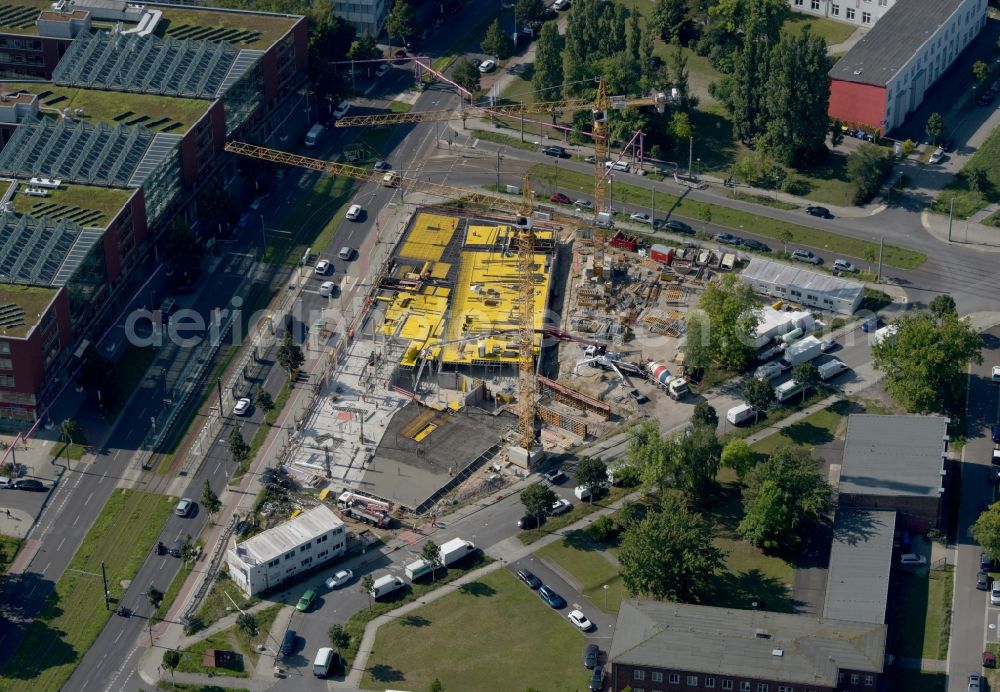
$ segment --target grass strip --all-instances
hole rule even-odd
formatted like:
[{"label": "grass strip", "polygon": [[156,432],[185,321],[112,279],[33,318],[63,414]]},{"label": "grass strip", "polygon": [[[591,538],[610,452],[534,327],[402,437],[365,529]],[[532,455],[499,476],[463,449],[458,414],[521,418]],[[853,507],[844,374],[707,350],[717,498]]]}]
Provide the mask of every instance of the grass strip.
[{"label": "grass strip", "polygon": [[554,533],[599,510],[610,506],[619,500],[634,492],[634,488],[611,487],[606,495],[592,502],[581,501],[576,503],[570,512],[554,517],[548,517],[541,527],[519,532],[518,537],[524,545],[529,545],[550,534]]},{"label": "grass strip", "polygon": [[80,659],[97,638],[114,611],[105,607],[101,573],[103,564],[107,574],[107,582],[113,599],[120,599],[123,593],[122,582],[132,579],[149,553],[172,510],[176,500],[163,495],[118,489],[113,492],[79,547],[71,562],[51,593],[0,678],[0,690],[25,690],[27,685],[35,692],[59,690],[68,680]]},{"label": "grass strip", "polygon": [[[735,230],[747,232],[796,245],[829,250],[851,258],[864,259],[867,250],[878,254],[879,246],[875,243],[781,220],[760,216],[740,210],[690,199],[683,199],[665,192],[655,194],[655,210],[664,215],[669,214],[716,224]],[[547,164],[536,164],[528,171],[532,180],[565,190],[570,190],[592,195],[594,183],[593,175],[568,170]],[[926,254],[891,245],[884,245],[883,264],[904,269],[914,269],[927,260]],[[650,189],[615,181],[613,185],[614,201],[649,208],[651,193]]]},{"label": "grass strip", "polygon": [[278,418],[287,402],[291,393],[291,389],[287,378],[281,389],[275,398],[273,408],[265,414],[264,421],[257,429],[252,439],[249,444],[250,449],[248,459],[248,463],[252,462]]},{"label": "grass strip", "polygon": [[0,574],[5,574],[9,568],[21,546],[22,542],[20,539],[4,535],[0,535]]}]

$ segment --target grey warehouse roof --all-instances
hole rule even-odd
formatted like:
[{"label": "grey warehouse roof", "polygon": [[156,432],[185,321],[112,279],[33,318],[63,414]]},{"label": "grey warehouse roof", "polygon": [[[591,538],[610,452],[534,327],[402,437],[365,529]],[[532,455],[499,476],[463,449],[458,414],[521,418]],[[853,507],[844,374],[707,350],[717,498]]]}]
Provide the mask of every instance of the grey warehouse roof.
[{"label": "grey warehouse roof", "polygon": [[840,494],[850,494],[903,497],[937,497],[942,480],[943,459],[949,419],[937,416],[852,414],[849,418],[839,490]]},{"label": "grey warehouse roof", "polygon": [[297,517],[262,532],[236,545],[236,552],[240,559],[249,564],[266,562],[280,556],[314,538],[342,526],[343,522],[332,509],[325,505],[320,505],[302,513]]},{"label": "grey warehouse roof", "polygon": [[784,683],[836,687],[838,669],[875,672],[882,672],[885,647],[886,625],[850,622],[809,616],[651,601],[622,600],[609,656],[612,663],[773,680]]},{"label": "grey warehouse roof", "polygon": [[823,616],[832,619],[881,624],[885,622],[896,516],[895,510],[870,510],[841,508],[837,512],[834,525],[827,591]]},{"label": "grey warehouse roof", "polygon": [[897,3],[884,14],[870,31],[836,63],[829,73],[830,78],[839,80],[878,86],[885,86],[918,50],[962,4],[963,0],[907,0]]},{"label": "grey warehouse roof", "polygon": [[781,263],[753,257],[741,275],[744,279],[807,290],[851,301],[858,295],[863,293],[864,287],[861,283]]}]

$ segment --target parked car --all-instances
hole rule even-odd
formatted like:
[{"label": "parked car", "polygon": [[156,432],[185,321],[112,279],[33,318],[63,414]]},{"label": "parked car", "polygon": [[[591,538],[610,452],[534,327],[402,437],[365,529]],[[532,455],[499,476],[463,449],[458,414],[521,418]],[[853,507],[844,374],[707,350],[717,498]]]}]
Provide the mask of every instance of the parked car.
[{"label": "parked car", "polygon": [[1000,383],[1000,365],[992,366],[991,378],[994,383]]},{"label": "parked car", "polygon": [[314,270],[314,274],[319,276],[323,276],[327,275],[331,272],[332,268],[331,264],[328,260],[322,259],[315,264]]},{"label": "parked car", "polygon": [[186,517],[190,515],[194,507],[194,501],[189,498],[182,498],[176,506],[174,511],[175,515],[182,517]]},{"label": "parked car", "polygon": [[991,605],[1000,605],[1000,581],[996,581],[992,583],[990,591],[990,601]]},{"label": "parked car", "polygon": [[993,424],[991,427],[991,439],[994,444],[1000,444],[1000,424]]},{"label": "parked car", "polygon": [[539,597],[551,607],[557,609],[564,607],[566,604],[565,600],[556,592],[548,586],[543,584],[538,590]]},{"label": "parked car", "polygon": [[596,163],[596,156],[594,155],[589,155],[584,158],[585,162],[590,163]]},{"label": "parked car", "polygon": [[495,60],[491,59],[486,59],[479,64],[478,69],[481,73],[487,73],[492,72],[496,68],[497,64]]},{"label": "parked car", "polygon": [[634,213],[629,216],[631,220],[639,223],[648,224],[652,224],[652,219],[649,214],[643,213]]},{"label": "parked car", "polygon": [[678,233],[693,235],[695,232],[693,228],[684,222],[674,219],[668,219],[665,223],[666,228]]},{"label": "parked car", "polygon": [[524,530],[536,528],[541,524],[540,520],[537,516],[530,515],[525,515],[520,518],[517,523],[518,528]]},{"label": "parked car", "polygon": [[987,572],[992,568],[993,562],[989,555],[986,551],[981,551],[980,556],[980,570]]},{"label": "parked car", "polygon": [[599,658],[600,650],[597,644],[588,644],[584,651],[583,660],[583,664],[586,669],[591,670],[597,665]]},{"label": "parked car", "polygon": [[566,195],[562,193],[555,193],[550,196],[549,200],[556,203],[565,204],[572,204],[572,199]]},{"label": "parked car", "polygon": [[599,692],[603,689],[604,683],[604,665],[598,665],[594,668],[589,687],[590,692]]},{"label": "parked car", "polygon": [[361,205],[356,204],[352,204],[349,208],[348,212],[346,213],[346,217],[348,220],[355,221],[359,219],[363,211]]},{"label": "parked car", "polygon": [[900,556],[900,564],[904,566],[922,566],[927,564],[927,560],[925,556],[920,555],[913,553],[905,553]]},{"label": "parked car", "polygon": [[572,508],[572,503],[568,500],[562,498],[555,501],[548,512],[553,516],[560,515],[570,511]]},{"label": "parked car", "polygon": [[313,589],[309,589],[301,596],[296,605],[296,610],[303,612],[307,612],[312,605],[316,597],[316,593]]},{"label": "parked car", "polygon": [[579,628],[584,632],[589,631],[595,627],[593,623],[579,610],[573,610],[568,614],[568,618]]},{"label": "parked car", "polygon": [[33,479],[16,479],[11,486],[14,489],[37,492],[47,491],[46,486],[40,481]]},{"label": "parked car", "polygon": [[770,252],[771,248],[765,244],[759,241],[752,239],[743,239],[742,244],[745,247],[761,252]]},{"label": "parked car", "polygon": [[783,366],[777,361],[773,361],[759,366],[754,373],[754,377],[759,380],[768,381],[780,375],[784,370]]},{"label": "parked car", "polygon": [[992,467],[990,470],[990,483],[993,485],[1000,485],[1000,467]]},{"label": "parked car", "polygon": [[386,161],[382,160],[378,160],[373,166],[374,170],[384,172],[392,170],[392,165]]},{"label": "parked car", "polygon": [[977,575],[976,588],[977,590],[986,591],[990,590],[990,578],[988,573],[984,572],[978,572]]},{"label": "parked car", "polygon": [[996,656],[993,652],[987,651],[983,652],[982,659],[982,664],[984,668],[996,668]]},{"label": "parked car", "polygon": [[333,117],[339,119],[345,117],[349,111],[351,105],[347,102],[341,102],[333,112]]},{"label": "parked car", "polygon": [[824,218],[834,218],[830,211],[826,208],[821,206],[808,206],[805,210],[807,214],[817,217]]},{"label": "parked car", "polygon": [[519,569],[516,574],[519,579],[532,589],[537,589],[543,585],[540,579],[530,571],[526,569]]},{"label": "parked car", "polygon": [[341,260],[348,261],[354,256],[354,249],[349,246],[343,246],[338,252],[338,256]]},{"label": "parked car", "polygon": [[543,154],[559,158],[568,158],[568,154],[564,148],[560,146],[546,146],[541,149]]},{"label": "parked car", "polygon": [[796,249],[792,254],[792,259],[795,260],[818,265],[822,262],[821,258],[815,255],[810,250]]},{"label": "parked car", "polygon": [[337,572],[326,580],[325,584],[328,589],[336,589],[350,582],[353,578],[353,570],[345,569]]},{"label": "parked car", "polygon": [[878,315],[873,315],[862,323],[861,330],[865,333],[872,333],[885,324]]},{"label": "parked car", "polygon": [[252,407],[252,401],[248,398],[244,397],[237,400],[233,410],[234,415],[239,416],[247,415],[250,411]]},{"label": "parked car", "polygon": [[577,199],[572,203],[579,209],[593,209],[593,204],[589,200],[581,199]]},{"label": "parked car", "polygon": [[324,281],[320,286],[318,290],[318,294],[322,297],[331,297],[336,290],[337,284],[332,281]]},{"label": "parked car", "polygon": [[945,153],[943,149],[939,147],[932,153],[928,160],[930,164],[939,164],[943,159]]},{"label": "parked car", "polygon": [[0,489],[10,489],[13,485],[13,480],[8,476],[0,476]]},{"label": "parked car", "polygon": [[981,692],[981,688],[982,678],[978,673],[969,673],[968,678],[968,685],[967,692]]},{"label": "parked car", "polygon": [[723,233],[715,234],[714,239],[715,241],[724,244],[738,245],[741,239],[738,237],[728,233]]},{"label": "parked car", "polygon": [[542,475],[543,479],[555,485],[562,484],[567,478],[565,473],[558,469],[556,469],[551,471],[547,472]]},{"label": "parked car", "polygon": [[837,259],[834,263],[834,269],[845,272],[852,273],[858,273],[859,269],[849,261],[842,259]]}]

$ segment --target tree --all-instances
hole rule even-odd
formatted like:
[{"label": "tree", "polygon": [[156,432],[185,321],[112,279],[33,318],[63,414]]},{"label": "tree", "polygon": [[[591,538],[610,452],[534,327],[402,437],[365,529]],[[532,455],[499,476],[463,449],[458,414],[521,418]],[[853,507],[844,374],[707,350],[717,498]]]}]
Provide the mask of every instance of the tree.
[{"label": "tree", "polygon": [[929,117],[925,126],[925,133],[932,139],[932,144],[936,144],[938,138],[943,135],[945,128],[945,123],[940,113],[934,112]]},{"label": "tree", "polygon": [[[374,38],[366,32],[360,39],[353,41],[350,48],[347,53],[347,59],[357,61],[372,61],[383,57],[383,53],[376,43]],[[370,62],[366,62],[363,66],[367,75],[371,78],[371,72],[374,64]]]},{"label": "tree", "polygon": [[429,540],[424,543],[421,552],[421,558],[431,565],[432,581],[436,581],[436,570],[442,566],[443,561],[440,547],[433,541]]},{"label": "tree", "polygon": [[989,180],[987,172],[983,166],[970,166],[966,171],[963,172],[967,180],[970,190],[980,195],[985,192],[989,185]]},{"label": "tree", "polygon": [[[535,48],[535,55],[534,72],[532,78],[532,87],[535,91],[540,93],[540,100],[547,101],[556,100],[561,97],[563,80],[563,67],[562,54],[564,47],[563,37],[559,34],[556,22],[548,22],[543,25]],[[556,115],[553,111],[552,118],[554,124]]]},{"label": "tree", "polygon": [[199,550],[197,545],[192,540],[191,536],[187,535],[181,547],[180,553],[181,553],[180,557],[185,563],[194,561],[197,558]]},{"label": "tree", "polygon": [[401,44],[405,44],[406,38],[412,35],[416,21],[416,16],[412,7],[407,0],[395,0],[391,10],[385,21],[385,29],[388,36],[398,38]]},{"label": "tree", "polygon": [[237,617],[236,623],[238,628],[246,634],[251,640],[257,636],[259,632],[259,627],[256,618],[253,614],[245,612],[241,612]]},{"label": "tree", "polygon": [[683,492],[690,506],[695,507],[702,506],[706,500],[718,471],[722,447],[715,433],[715,429],[704,426],[695,426],[673,436],[675,454],[672,460],[672,474],[675,486]]},{"label": "tree", "polygon": [[371,611],[372,605],[372,591],[374,587],[374,578],[371,574],[367,574],[362,577],[361,584],[361,588],[368,597],[369,603],[369,608]]},{"label": "tree", "polygon": [[329,639],[333,647],[339,651],[344,651],[349,648],[351,641],[351,634],[340,624],[333,624],[328,631]]},{"label": "tree", "polygon": [[949,294],[939,294],[932,299],[928,307],[929,311],[936,319],[940,320],[944,319],[947,315],[957,315],[957,308],[954,300]]},{"label": "tree", "polygon": [[479,91],[480,85],[480,74],[477,63],[467,58],[463,58],[456,63],[452,71],[452,77],[456,83],[471,92]]},{"label": "tree", "polygon": [[721,453],[720,462],[723,467],[733,469],[736,473],[741,480],[756,462],[756,455],[747,442],[741,438],[733,438],[723,448]]},{"label": "tree", "polygon": [[503,60],[511,56],[514,50],[514,44],[511,35],[501,28],[499,18],[496,18],[489,26],[483,39],[481,45],[483,52],[494,56],[499,60]]},{"label": "tree", "polygon": [[434,678],[430,684],[428,688],[429,692],[444,692],[444,686],[438,678]]},{"label": "tree", "polygon": [[670,77],[673,87],[677,92],[676,109],[687,112],[697,105],[698,99],[690,94],[689,79],[689,72],[687,68],[687,57],[679,44],[668,56]]},{"label": "tree", "polygon": [[983,83],[990,78],[990,69],[988,64],[982,61],[976,61],[972,67],[972,73],[977,82]]},{"label": "tree", "polygon": [[658,33],[663,40],[668,43],[679,42],[688,21],[687,13],[686,0],[657,0],[653,10],[653,14],[650,24],[650,28]]},{"label": "tree", "polygon": [[847,156],[847,170],[849,181],[855,185],[854,203],[861,203],[871,198],[878,190],[892,169],[892,160],[884,149],[872,143],[864,143]]},{"label": "tree", "polygon": [[794,236],[790,230],[786,228],[782,228],[778,233],[779,239],[781,240],[783,247],[783,252],[787,255],[787,243],[793,240]]},{"label": "tree", "polygon": [[517,0],[514,9],[516,20],[519,25],[533,25],[543,20],[546,7],[543,0]]},{"label": "tree", "polygon": [[207,479],[205,479],[201,496],[201,503],[209,515],[214,515],[221,509],[221,502],[216,494],[212,489]]},{"label": "tree", "polygon": [[972,535],[978,544],[982,546],[992,559],[1000,559],[1000,503],[993,503],[987,510],[980,513],[976,521],[970,528]]},{"label": "tree", "polygon": [[83,430],[75,419],[64,419],[60,425],[60,440],[63,444],[68,457],[69,455],[70,445],[83,439]]},{"label": "tree", "polygon": [[255,392],[255,404],[266,413],[274,409],[274,403],[270,393],[265,390],[262,386],[258,385]]},{"label": "tree", "polygon": [[228,444],[229,450],[234,461],[241,464],[247,460],[249,456],[250,447],[245,441],[239,427],[234,425],[231,430],[228,440]]},{"label": "tree", "polygon": [[711,347],[710,336],[711,330],[709,316],[703,311],[695,309],[687,312],[684,340],[682,346],[685,358],[683,363],[689,372],[698,375],[711,365]]},{"label": "tree", "polygon": [[579,460],[576,471],[575,476],[578,485],[585,487],[590,491],[590,501],[592,502],[595,494],[607,484],[607,467],[605,463],[599,459],[588,457],[584,457]]},{"label": "tree", "polygon": [[719,420],[718,415],[715,408],[706,401],[700,401],[694,408],[692,415],[692,423],[696,426],[702,425],[710,428],[713,430],[717,427]]},{"label": "tree", "polygon": [[311,87],[316,94],[319,102],[324,100],[335,101],[346,95],[348,90],[344,82],[345,72],[335,63],[345,59],[356,35],[354,27],[341,17],[335,16],[330,12],[329,5],[317,2],[307,6],[306,12],[308,44],[307,49]]},{"label": "tree", "polygon": [[737,275],[727,274],[718,282],[711,282],[706,286],[698,305],[709,317],[709,341],[712,358],[725,368],[741,371],[745,368],[754,350],[754,337],[760,317],[759,303],[752,287],[739,279]]},{"label": "tree", "polygon": [[152,583],[147,589],[144,595],[146,597],[154,611],[158,610],[164,598],[164,593],[158,590]]},{"label": "tree", "polygon": [[286,331],[282,343],[279,348],[277,354],[277,360],[282,366],[289,373],[289,377],[304,364],[305,360],[301,347],[294,343],[291,331]]},{"label": "tree", "polygon": [[871,266],[878,258],[878,254],[876,250],[873,246],[866,246],[863,252],[863,258],[867,264],[869,273],[871,270]]},{"label": "tree", "polygon": [[709,522],[705,522],[699,514],[691,513],[679,497],[663,496],[661,511],[652,514],[624,533],[618,555],[624,584],[633,596],[645,595],[656,599],[686,602],[697,602],[707,590],[715,573],[722,567],[723,554],[714,544]]},{"label": "tree", "polygon": [[766,411],[776,399],[774,389],[769,381],[759,379],[755,377],[750,377],[744,384],[742,392],[744,399],[748,405],[752,407],[755,415],[755,422],[758,420],[760,412]]},{"label": "tree", "polygon": [[754,546],[769,549],[794,547],[798,540],[798,528],[807,521],[818,519],[829,507],[832,490],[823,477],[820,468],[807,449],[799,448],[784,448],[778,450],[766,460],[751,469],[744,478],[743,502],[745,514],[738,528],[739,533]]},{"label": "tree", "polygon": [[173,680],[174,671],[180,663],[181,655],[179,651],[171,649],[167,649],[163,654],[162,663],[163,667],[167,668],[170,672],[172,680]]},{"label": "tree", "polygon": [[648,488],[656,488],[661,496],[673,480],[674,460],[676,455],[673,438],[661,436],[659,424],[656,420],[644,420],[629,430],[626,457],[628,463],[639,469],[643,485]]},{"label": "tree", "polygon": [[821,380],[819,371],[815,364],[810,361],[796,364],[792,370],[792,378],[794,382],[802,386],[802,402],[804,402],[806,391],[811,388],[816,386]]},{"label": "tree", "polygon": [[520,496],[521,501],[524,506],[527,513],[533,517],[540,518],[544,516],[552,505],[557,499],[556,494],[547,486],[539,483],[530,486],[521,491]]},{"label": "tree", "polygon": [[767,83],[762,98],[766,115],[766,127],[764,138],[771,153],[784,164],[800,167],[818,162],[826,156],[827,106],[829,99],[829,66],[826,42],[822,37],[812,34],[808,23],[798,36],[787,36],[770,52]]},{"label": "tree", "polygon": [[929,313],[909,313],[892,324],[897,328],[892,338],[887,338],[872,346],[873,366],[883,374],[885,387],[905,410],[916,413],[955,412],[962,404],[967,368],[970,363],[982,363],[981,349],[984,341],[967,319],[961,319],[954,313],[944,314],[939,320]]},{"label": "tree", "polygon": [[693,135],[693,127],[691,123],[690,118],[686,112],[678,111],[673,114],[670,121],[670,133],[679,144],[688,142]]}]

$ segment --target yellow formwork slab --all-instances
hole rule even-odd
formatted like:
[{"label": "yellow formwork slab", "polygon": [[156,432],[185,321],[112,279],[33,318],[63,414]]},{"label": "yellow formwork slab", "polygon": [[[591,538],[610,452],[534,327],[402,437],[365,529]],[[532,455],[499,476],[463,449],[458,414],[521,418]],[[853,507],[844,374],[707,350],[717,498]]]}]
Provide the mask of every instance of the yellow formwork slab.
[{"label": "yellow formwork slab", "polygon": [[458,218],[433,214],[419,213],[415,219],[411,230],[399,252],[400,256],[408,258],[433,262],[440,260],[445,248],[451,240],[457,228],[459,222]]},{"label": "yellow formwork slab", "polygon": [[[512,231],[511,227],[506,225],[480,225],[470,224],[466,232],[465,245],[469,247],[485,246],[490,247],[495,246],[500,235],[509,236]],[[536,238],[540,240],[551,240],[554,236],[553,231],[540,229],[535,232]]]}]

